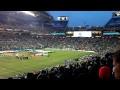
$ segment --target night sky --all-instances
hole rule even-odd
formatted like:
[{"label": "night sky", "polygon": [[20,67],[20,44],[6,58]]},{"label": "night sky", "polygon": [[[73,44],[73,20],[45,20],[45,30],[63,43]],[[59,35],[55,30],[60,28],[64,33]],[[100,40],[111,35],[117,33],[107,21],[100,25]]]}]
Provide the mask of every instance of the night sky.
[{"label": "night sky", "polygon": [[69,22],[68,26],[71,27],[75,27],[88,25],[93,26],[104,26],[111,18],[112,17],[112,13],[116,11],[49,11],[49,13],[53,16],[56,21],[57,19],[57,17],[60,16],[68,16],[69,18]]}]

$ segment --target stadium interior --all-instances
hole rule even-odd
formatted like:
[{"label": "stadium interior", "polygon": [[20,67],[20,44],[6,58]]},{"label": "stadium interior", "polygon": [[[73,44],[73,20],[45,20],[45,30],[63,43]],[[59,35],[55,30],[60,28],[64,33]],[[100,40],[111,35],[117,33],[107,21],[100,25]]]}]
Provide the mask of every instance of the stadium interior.
[{"label": "stadium interior", "polygon": [[58,20],[54,20],[53,16],[50,15],[49,12],[45,11],[0,11],[0,79],[39,79],[44,80],[63,79],[91,80],[95,79],[96,80],[101,80],[105,79],[114,80],[115,78],[113,62],[112,56],[115,51],[120,50],[120,16],[117,16],[118,13],[114,13],[110,20],[103,26],[99,26],[97,27],[93,26],[89,27],[90,26],[78,27],[68,27],[69,19],[67,16],[58,16]]}]

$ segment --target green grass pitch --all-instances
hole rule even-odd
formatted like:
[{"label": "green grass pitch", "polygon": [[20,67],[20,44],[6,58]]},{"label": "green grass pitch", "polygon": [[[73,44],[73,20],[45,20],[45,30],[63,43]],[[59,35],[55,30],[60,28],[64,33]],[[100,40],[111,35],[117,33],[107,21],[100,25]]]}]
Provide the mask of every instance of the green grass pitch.
[{"label": "green grass pitch", "polygon": [[[85,52],[75,51],[55,50],[55,52],[53,53],[49,53],[49,57],[36,58],[30,57],[29,56],[29,60],[21,60],[11,57],[13,58],[9,58],[1,57],[0,55],[0,79],[7,79],[7,78],[12,76],[21,74],[33,71],[37,71],[43,69],[47,67],[52,67],[60,64],[66,60],[67,59],[73,59],[79,56],[88,55],[92,54],[94,52]],[[25,53],[28,51],[25,51],[21,53]]]}]

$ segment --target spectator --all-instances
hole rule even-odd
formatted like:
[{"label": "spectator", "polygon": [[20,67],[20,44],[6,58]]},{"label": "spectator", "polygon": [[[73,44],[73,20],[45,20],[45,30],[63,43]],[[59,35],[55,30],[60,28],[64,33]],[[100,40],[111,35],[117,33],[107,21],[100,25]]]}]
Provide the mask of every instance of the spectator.
[{"label": "spectator", "polygon": [[114,72],[115,79],[120,79],[120,50],[117,50],[117,51],[113,53],[113,60]]},{"label": "spectator", "polygon": [[99,78],[103,80],[110,79],[111,75],[111,71],[110,67],[104,66],[102,66],[99,70]]},{"label": "spectator", "polygon": [[93,62],[95,63],[92,65],[92,67],[89,72],[90,77],[89,75],[90,79],[97,80],[99,79],[99,71],[100,65],[97,61],[96,65],[94,60]]}]

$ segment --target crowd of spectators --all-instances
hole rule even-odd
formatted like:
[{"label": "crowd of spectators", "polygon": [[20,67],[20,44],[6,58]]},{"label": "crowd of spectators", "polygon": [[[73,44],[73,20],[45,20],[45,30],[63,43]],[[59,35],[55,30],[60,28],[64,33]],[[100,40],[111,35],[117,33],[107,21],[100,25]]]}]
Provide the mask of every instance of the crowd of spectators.
[{"label": "crowd of spectators", "polygon": [[0,22],[0,31],[4,31],[2,30],[7,31],[11,31],[16,32],[14,31],[21,32],[28,31],[30,33],[34,33],[43,35],[46,34],[50,34],[52,31],[52,27],[50,25],[46,25],[46,23],[39,23],[39,25],[37,24],[33,24],[26,22],[28,23],[16,22],[18,21],[14,22]]},{"label": "crowd of spectators", "polygon": [[44,36],[44,35],[41,36],[37,35],[39,36],[33,35],[20,35],[8,34],[4,33],[6,34],[1,34],[0,37],[0,49],[3,50],[8,50],[22,48],[24,49],[29,48],[56,48],[63,49],[70,48],[76,50],[82,50],[93,51],[98,52],[99,55],[103,55],[108,52],[112,51],[116,51],[116,50],[120,49],[120,39],[117,37],[112,37],[96,38],[91,38],[93,37],[88,38],[82,37],[84,38],[80,37],[76,38],[70,37],[61,36],[49,35]]},{"label": "crowd of spectators", "polygon": [[87,31],[85,30],[94,31],[108,31],[106,30],[113,31],[120,30],[120,26],[115,26],[117,27],[113,26],[111,27],[97,26],[88,26],[80,27],[82,26],[78,27],[70,27],[69,26],[68,31]]}]

